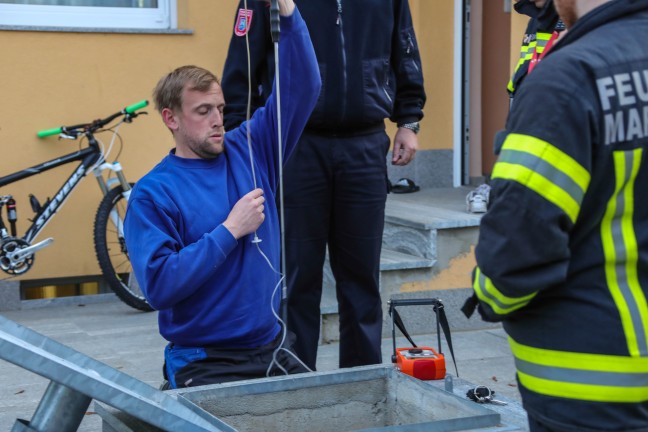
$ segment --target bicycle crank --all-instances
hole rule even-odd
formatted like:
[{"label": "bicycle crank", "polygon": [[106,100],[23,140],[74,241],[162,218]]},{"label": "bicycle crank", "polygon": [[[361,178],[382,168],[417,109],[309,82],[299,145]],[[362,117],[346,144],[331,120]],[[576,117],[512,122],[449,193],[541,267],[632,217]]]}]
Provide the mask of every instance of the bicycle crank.
[{"label": "bicycle crank", "polygon": [[25,273],[32,267],[34,260],[34,253],[39,250],[49,245],[54,241],[51,237],[33,245],[21,239],[13,237],[3,239],[0,250],[0,268],[6,273],[13,275],[17,275]]}]

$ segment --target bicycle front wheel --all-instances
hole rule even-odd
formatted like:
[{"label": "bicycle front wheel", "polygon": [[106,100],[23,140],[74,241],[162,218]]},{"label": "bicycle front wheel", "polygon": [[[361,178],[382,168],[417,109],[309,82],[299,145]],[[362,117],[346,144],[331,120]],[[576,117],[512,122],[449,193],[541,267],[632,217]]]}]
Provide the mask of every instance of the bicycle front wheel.
[{"label": "bicycle front wheel", "polygon": [[146,300],[133,273],[123,233],[123,223],[126,210],[127,201],[122,194],[123,190],[122,186],[117,186],[109,191],[100,204],[96,216],[94,228],[94,239],[96,255],[104,278],[117,296],[126,304],[141,311],[149,311],[153,310]]}]

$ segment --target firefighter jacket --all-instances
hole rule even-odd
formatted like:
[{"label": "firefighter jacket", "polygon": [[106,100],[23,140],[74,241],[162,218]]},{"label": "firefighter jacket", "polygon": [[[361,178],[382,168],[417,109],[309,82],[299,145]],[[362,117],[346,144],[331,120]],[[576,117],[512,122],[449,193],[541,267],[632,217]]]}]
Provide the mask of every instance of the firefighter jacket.
[{"label": "firefighter jacket", "polygon": [[541,56],[554,31],[560,32],[564,30],[564,25],[556,12],[553,4],[553,0],[548,0],[545,4],[542,9],[538,9],[530,0],[521,0],[513,6],[518,13],[526,15],[530,17],[520,50],[520,57],[512,76],[507,87],[508,92],[511,99],[528,73],[530,63],[534,56]]},{"label": "firefighter jacket", "polygon": [[[397,123],[413,122],[422,119],[425,96],[419,50],[413,27],[408,0],[295,0],[297,5],[308,26],[318,60],[323,86],[317,103],[306,129],[340,132],[384,127],[384,120],[388,118]],[[262,105],[269,94],[274,76],[274,58],[267,7],[265,2],[247,0],[248,11],[244,9],[244,1],[240,2],[222,80],[225,101],[225,129],[231,129],[246,119],[249,84],[252,90],[251,112]],[[251,79],[248,83],[248,64],[245,34],[249,40]]]},{"label": "firefighter jacket", "polygon": [[473,284],[483,319],[503,322],[515,360],[523,403],[529,414],[559,430],[597,430],[648,431],[648,128],[648,1],[614,0],[603,4],[579,19],[545,57],[521,87],[506,124],[507,135],[492,174],[491,205],[481,222]]}]

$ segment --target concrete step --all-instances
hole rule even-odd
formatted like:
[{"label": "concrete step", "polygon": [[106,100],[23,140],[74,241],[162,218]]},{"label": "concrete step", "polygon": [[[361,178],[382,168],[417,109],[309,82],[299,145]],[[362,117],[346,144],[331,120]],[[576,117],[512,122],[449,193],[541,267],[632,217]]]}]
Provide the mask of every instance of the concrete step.
[{"label": "concrete step", "polygon": [[414,269],[429,268],[433,267],[435,260],[427,258],[393,250],[384,247],[381,253],[381,259],[380,268],[381,272],[389,271],[393,271]]},{"label": "concrete step", "polygon": [[[380,289],[383,302],[383,337],[391,336],[391,320],[387,314],[389,298],[442,298],[452,328],[456,330],[481,328],[486,325],[479,320],[469,321],[459,312],[463,302],[471,293],[471,273],[474,266],[474,248],[476,244],[481,215],[468,213],[465,209],[465,197],[471,188],[452,188],[448,189],[432,189],[404,195],[390,195],[387,201],[381,260]],[[322,315],[322,326],[321,339],[324,343],[338,340],[339,331],[334,279],[327,265],[325,272],[321,309]],[[412,307],[399,311],[410,334],[428,333],[436,327],[431,307]]]},{"label": "concrete step", "polygon": [[432,191],[427,194],[422,194],[417,200],[413,200],[411,195],[403,196],[391,195],[387,202],[385,220],[385,229],[383,235],[383,247],[389,249],[436,260],[439,252],[437,247],[439,232],[443,230],[455,230],[466,228],[477,227],[482,216],[467,213],[463,204],[464,194],[463,188],[456,189]]}]

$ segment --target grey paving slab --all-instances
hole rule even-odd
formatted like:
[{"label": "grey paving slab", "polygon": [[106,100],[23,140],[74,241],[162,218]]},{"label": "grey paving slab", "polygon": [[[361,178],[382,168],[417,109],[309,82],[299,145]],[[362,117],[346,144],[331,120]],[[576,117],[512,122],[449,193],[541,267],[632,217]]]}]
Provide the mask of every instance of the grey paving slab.
[{"label": "grey paving slab", "polygon": [[[162,353],[165,342],[158,333],[156,313],[140,313],[117,301],[85,305],[84,307],[74,306],[49,306],[45,308],[3,312],[3,316],[51,338],[151,385],[157,387],[161,381]],[[503,420],[519,426],[524,424],[524,414],[519,404],[513,361],[504,332],[499,328],[494,329],[454,332],[452,336],[459,372],[455,393],[464,395],[469,386],[479,384],[487,385],[512,404],[502,412]],[[17,418],[30,419],[36,408],[49,381],[35,374],[0,360],[0,432],[9,431]],[[320,345],[318,356],[318,370],[324,371],[337,369],[339,344]],[[78,430],[84,432],[101,432],[101,420],[93,411],[93,403]],[[413,336],[418,345],[428,344],[436,348],[436,334]],[[383,361],[390,364],[392,351],[392,340],[386,337],[383,341]],[[397,346],[409,346],[404,338],[397,338]],[[448,357],[447,368],[454,376],[454,368]],[[442,385],[437,382],[430,385]]]},{"label": "grey paving slab", "polygon": [[[3,316],[51,338],[140,380],[157,387],[161,380],[162,352],[165,342],[157,332],[157,317],[155,313],[140,313],[119,302],[115,301],[84,306],[47,307],[43,308],[4,312]],[[4,361],[0,361],[0,387],[3,391],[0,400],[0,431],[9,431],[17,418],[30,419],[37,406],[49,381],[35,374]],[[100,418],[90,411],[83,421],[79,430],[90,432],[101,431]]]},{"label": "grey paving slab", "polygon": [[0,283],[0,310],[15,310],[20,309],[20,295],[19,282],[11,280],[2,280]]}]

